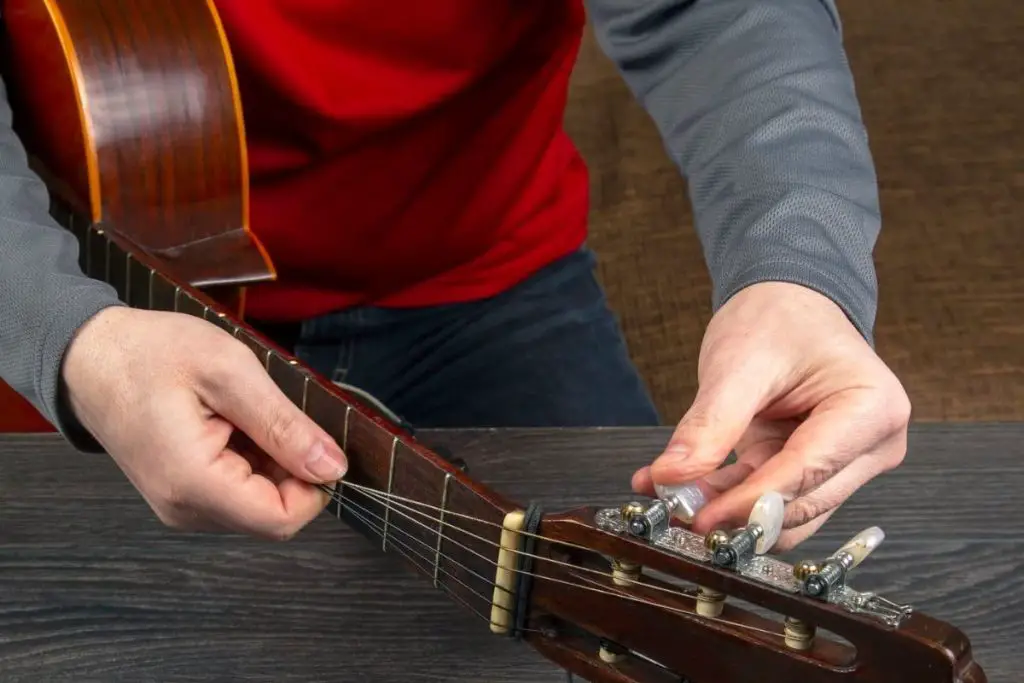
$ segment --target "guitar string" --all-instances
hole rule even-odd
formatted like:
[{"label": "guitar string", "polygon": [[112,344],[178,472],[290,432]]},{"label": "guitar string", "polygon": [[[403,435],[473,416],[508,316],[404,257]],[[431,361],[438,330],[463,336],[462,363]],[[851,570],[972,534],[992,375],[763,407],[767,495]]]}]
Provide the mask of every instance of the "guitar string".
[{"label": "guitar string", "polygon": [[[571,586],[613,597],[637,602],[673,613],[701,618],[709,621],[775,637],[784,637],[783,633],[721,618],[699,615],[692,611],[668,606],[624,593],[622,589],[610,590],[574,571],[569,572],[581,580],[596,584],[597,587],[584,586],[568,581],[512,568],[508,571],[529,575],[535,578]],[[457,567],[468,571],[487,583],[488,587],[512,593],[509,589],[496,585],[489,579],[470,569],[452,556],[441,553],[440,557]],[[392,531],[404,534],[413,540],[427,547],[436,555],[437,550],[401,527],[391,527]],[[341,504],[357,507],[384,523],[382,516],[351,500],[351,499],[337,501]],[[497,569],[497,562],[457,542],[442,534],[442,538],[446,538],[477,556]],[[379,534],[383,535],[383,527],[375,527],[364,517],[359,518]],[[436,535],[435,530],[406,515],[405,517]],[[574,570],[587,568],[565,563],[557,562]],[[478,596],[491,604],[491,600],[477,592]],[[695,598],[694,594],[680,593],[684,597]],[[432,564],[434,562],[416,553],[420,558]],[[638,582],[647,587],[656,588],[660,587]],[[410,562],[416,563],[406,556]],[[592,570],[599,574],[599,570]],[[416,565],[422,570],[422,566]]]},{"label": "guitar string", "polygon": [[[403,509],[420,516],[430,522],[442,524],[446,527],[498,548],[500,544],[440,518],[414,508],[414,504],[432,511],[442,513],[445,517],[454,516],[503,530],[503,525],[484,519],[462,513],[458,513],[412,499],[402,497],[374,488],[346,482],[344,486],[373,497],[387,507]],[[583,567],[551,558],[513,549],[508,549],[517,554],[575,569],[579,569],[608,578],[614,578],[611,573],[598,569]],[[517,531],[518,534],[588,552],[593,552],[592,548],[526,531]],[[623,580],[667,593],[674,596],[694,597],[693,593],[681,589],[658,586],[622,576]],[[326,491],[332,495],[332,499],[339,500],[333,490],[327,488]],[[443,536],[454,543],[459,544],[453,539]]]},{"label": "guitar string", "polygon": [[[584,586],[574,582],[512,568],[508,568],[511,572],[529,575],[537,579],[570,586],[608,596],[637,602],[672,613],[704,619],[709,621],[775,637],[784,637],[783,633],[742,623],[715,617],[706,617],[690,610],[664,605],[651,600],[602,587]],[[400,509],[396,513],[427,530],[434,536],[438,535],[465,550],[480,558],[497,569],[498,565],[497,561],[486,556],[414,518]],[[487,583],[489,588],[498,588],[510,592],[470,569],[452,556],[442,553],[438,554],[435,548],[400,527],[391,527],[392,530],[402,533],[430,549],[431,553],[473,574]],[[543,557],[530,555],[569,568],[572,574],[582,579],[578,571],[582,569],[599,575],[605,578],[612,578],[612,574]],[[697,598],[694,594],[653,585],[642,581],[630,580],[647,588],[663,590],[673,595],[690,599]],[[335,502],[356,507],[384,523],[384,517],[349,499],[334,497]],[[445,526],[468,534],[497,548],[501,545],[443,521]],[[371,525],[363,519],[376,532],[383,534],[383,529]],[[518,552],[511,548],[505,548],[512,552]]]},{"label": "guitar string", "polygon": [[[393,509],[405,509],[424,518],[429,522],[438,523],[499,549],[500,544],[446,521],[415,509],[403,502],[407,501],[434,510],[440,511],[446,516],[452,515],[487,524],[502,529],[502,525],[468,515],[452,512],[410,499],[399,497],[377,489],[355,484],[343,484],[375,498],[384,505],[389,505],[388,499],[403,501],[389,506]],[[577,565],[552,558],[508,548],[511,552],[567,568],[575,572],[582,571],[608,579],[623,581],[665,593],[671,596],[696,599],[695,591],[657,585],[624,576],[616,577],[611,573],[603,570]],[[524,532],[516,532],[543,540],[568,546],[591,552],[593,550],[577,544],[567,543],[541,535]],[[495,562],[444,534],[439,534],[444,538],[488,561]],[[434,529],[417,520],[412,520],[433,534],[437,533]]]},{"label": "guitar string", "polygon": [[[425,513],[410,508],[404,504],[388,505],[386,493],[364,488],[364,492],[376,501],[397,511],[409,520],[428,531],[433,535],[437,535],[489,563],[497,567],[497,561],[453,538],[436,530],[424,522],[412,517],[406,510],[421,516],[428,521],[459,532],[497,549],[504,549],[514,554],[525,556],[544,561],[573,570],[583,570],[600,576],[607,579],[615,578],[613,574],[602,570],[585,567],[508,547],[439,518],[431,517]],[[639,580],[622,577],[627,581],[649,588],[661,590],[675,597],[695,598],[694,594],[679,589],[656,586]],[[340,496],[332,498],[337,502],[342,502],[347,499]],[[360,505],[361,508],[383,520],[383,518]],[[569,582],[561,581],[570,585],[576,585]],[[494,524],[499,529],[501,525]]]},{"label": "guitar string", "polygon": [[[439,582],[438,586],[448,595],[457,601],[471,613],[492,626],[499,625],[486,615],[474,607],[445,584]],[[470,587],[449,571],[443,568],[438,568],[438,571],[452,577],[459,583],[468,589],[475,596],[484,600],[493,607],[493,599],[488,599],[478,591]],[[399,544],[398,552],[413,564],[417,564],[400,547],[404,547],[426,561],[431,561],[404,543],[393,538],[390,542]],[[383,532],[383,528],[377,528],[372,522],[350,508],[348,512],[361,521],[376,532]],[[522,627],[521,632],[537,633],[548,635],[544,630]],[[575,678],[571,671],[565,669],[566,683],[574,683]],[[356,506],[375,514],[351,500],[347,502],[340,500],[339,505]],[[512,611],[504,606],[496,606],[511,615]],[[463,567],[475,575],[480,576],[475,572]],[[405,530],[398,530],[409,535]],[[489,583],[488,579],[483,579]]]},{"label": "guitar string", "polygon": [[[449,510],[417,500],[401,496],[379,489],[343,480],[339,483],[343,486],[372,495],[385,496],[394,501],[399,501],[409,506],[415,505],[436,512],[440,512],[447,516],[458,517],[500,529],[504,529],[503,525],[492,521],[470,515]],[[535,539],[555,543],[576,549],[590,552],[593,549],[582,545],[563,540],[550,538],[533,532],[519,531],[520,535],[529,536]],[[325,485],[318,485],[321,489],[330,494],[334,495],[334,490]]]},{"label": "guitar string", "polygon": [[[495,606],[511,615],[512,610],[503,606],[493,604],[493,597],[485,595],[462,580],[453,573],[443,567],[439,567],[438,571],[452,578],[474,596],[482,600],[489,606]],[[424,556],[402,541],[389,536],[389,545],[393,543],[398,547],[394,548],[408,561],[422,570],[423,566],[413,560],[409,553],[433,565],[433,560]],[[447,594],[455,599],[481,619],[494,627],[499,624],[473,606],[444,583],[438,582],[437,586],[443,589]],[[367,517],[349,508],[349,513],[375,532],[382,533],[384,528],[375,526]],[[475,575],[489,585],[490,581],[467,567],[454,563],[454,565]],[[371,514],[373,512],[351,501],[341,504],[353,507],[358,507]],[[524,628],[523,631],[529,632],[544,633],[541,629]],[[397,530],[410,535],[402,529]],[[414,537],[413,540],[423,541]],[[374,515],[383,520],[379,515]]]}]

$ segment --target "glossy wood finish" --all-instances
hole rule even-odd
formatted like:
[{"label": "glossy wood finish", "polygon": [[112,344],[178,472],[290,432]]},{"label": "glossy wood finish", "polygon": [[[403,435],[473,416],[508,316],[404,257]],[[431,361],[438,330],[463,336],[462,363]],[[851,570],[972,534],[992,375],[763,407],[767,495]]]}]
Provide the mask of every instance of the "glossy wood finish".
[{"label": "glossy wood finish", "polygon": [[[592,522],[596,509],[584,509],[546,519],[541,531],[545,537],[594,550],[572,552],[576,563],[594,568],[588,572],[543,563],[539,573],[550,580],[538,582],[534,589],[536,604],[598,635],[641,653],[696,682],[744,680],[751,668],[760,672],[758,680],[767,683],[788,683],[793,680],[831,682],[853,681],[897,683],[904,681],[944,681],[985,682],[985,675],[973,658],[969,641],[961,631],[922,613],[912,614],[897,630],[871,618],[852,618],[848,612],[814,600],[797,600],[782,591],[768,591],[753,581],[730,572],[682,561],[644,541],[593,530]],[[688,595],[665,591],[681,583],[645,579],[642,586],[616,586],[609,577],[597,574],[596,569],[608,566],[603,557],[624,558],[684,582]],[[798,652],[783,645],[784,617],[795,617],[830,633],[820,633],[812,649]],[[695,598],[698,585],[714,589],[730,596],[720,620],[701,618],[695,613]],[[716,653],[714,657],[695,659],[692,651]],[[690,646],[684,650],[678,646],[681,640]],[[656,681],[661,679],[643,677],[636,680]]]},{"label": "glossy wood finish", "polygon": [[[273,264],[249,228],[248,207],[249,184],[242,111],[229,50],[211,3],[206,0],[3,0],[4,77],[15,116],[15,128],[27,148],[34,169],[43,177],[54,197],[77,214],[98,223],[160,259],[162,266],[195,287],[216,287],[226,303],[240,300],[236,288],[275,277]],[[50,431],[50,423],[0,382],[0,431]]]},{"label": "glossy wood finish", "polygon": [[[208,0],[183,0],[169,4],[160,0],[4,0],[4,22],[10,46],[9,78],[19,133],[39,167],[66,202],[153,255],[176,267],[178,276],[197,286],[228,282],[243,283],[271,279],[274,269],[248,228],[248,176],[241,106],[227,44]],[[75,144],[68,144],[76,126],[81,132]],[[225,255],[214,266],[211,254]]]},{"label": "glossy wood finish", "polygon": [[[400,557],[389,557],[327,513],[284,546],[237,537],[187,536],[164,528],[112,462],[105,457],[75,453],[55,437],[0,436],[0,671],[3,679],[72,683],[83,681],[252,681],[258,683],[336,683],[343,680],[382,683],[566,683],[565,674],[523,643],[490,634],[481,619],[453,604],[445,592],[407,571]],[[889,536],[883,545],[856,573],[856,586],[877,591],[962,627],[974,640],[975,655],[993,682],[1020,680],[1019,626],[1024,622],[1024,508],[1018,502],[1024,483],[1024,425],[958,426],[914,426],[905,465],[854,495],[819,534],[788,558],[829,553],[862,527],[879,523]],[[552,511],[590,504],[616,505],[628,497],[629,474],[667,443],[669,429],[422,431],[420,438],[465,458],[474,476],[517,499],[537,499]],[[681,634],[675,644],[695,661],[716,661],[715,652],[695,650]],[[755,682],[760,671],[746,655],[734,664]]]}]

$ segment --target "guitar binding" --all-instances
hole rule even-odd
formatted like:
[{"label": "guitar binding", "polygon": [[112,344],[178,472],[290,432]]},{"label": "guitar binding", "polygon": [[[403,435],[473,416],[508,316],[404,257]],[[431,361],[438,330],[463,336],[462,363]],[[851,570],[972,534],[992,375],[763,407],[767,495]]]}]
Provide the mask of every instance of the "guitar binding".
[{"label": "guitar binding", "polygon": [[[875,593],[857,590],[845,583],[846,573],[853,561],[846,558],[843,548],[817,567],[806,561],[794,565],[768,555],[742,553],[730,563],[716,562],[715,537],[721,541],[723,532],[714,532],[704,537],[685,528],[668,524],[670,517],[658,506],[665,506],[661,500],[646,505],[633,501],[620,508],[602,508],[595,514],[595,524],[604,531],[620,535],[643,538],[652,545],[678,556],[716,568],[725,567],[750,580],[792,594],[799,594],[835,605],[852,613],[869,616],[895,629],[913,612],[912,606],[894,602]],[[741,529],[737,535],[746,533]]]}]

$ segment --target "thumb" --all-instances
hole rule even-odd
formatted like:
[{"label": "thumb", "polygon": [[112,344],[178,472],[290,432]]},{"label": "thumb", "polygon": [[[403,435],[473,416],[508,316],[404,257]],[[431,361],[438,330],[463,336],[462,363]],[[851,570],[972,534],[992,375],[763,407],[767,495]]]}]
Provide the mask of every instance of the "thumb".
[{"label": "thumb", "polygon": [[676,428],[664,451],[651,465],[650,474],[653,483],[671,485],[695,480],[713,471],[722,464],[745,433],[760,408],[762,397],[745,379],[746,373],[735,372],[701,385],[693,403]]},{"label": "thumb", "polygon": [[203,399],[211,409],[242,431],[257,446],[292,475],[312,483],[328,483],[340,480],[347,470],[347,461],[339,446],[329,435],[284,395],[252,354],[246,349],[249,358],[233,365],[231,372],[219,374],[218,381],[207,387],[203,394]]}]

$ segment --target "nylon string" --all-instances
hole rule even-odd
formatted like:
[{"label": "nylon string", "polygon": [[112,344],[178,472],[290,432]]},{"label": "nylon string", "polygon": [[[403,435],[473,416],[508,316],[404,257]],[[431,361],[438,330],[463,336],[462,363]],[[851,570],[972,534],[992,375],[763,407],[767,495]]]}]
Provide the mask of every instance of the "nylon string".
[{"label": "nylon string", "polygon": [[[608,596],[640,603],[672,613],[698,617],[705,620],[780,638],[784,637],[783,633],[715,617],[703,617],[694,611],[663,605],[648,599],[598,585],[595,580],[582,574],[587,573],[606,579],[613,579],[612,572],[581,566],[511,548],[504,548],[516,555],[529,557],[569,569],[574,576],[588,585],[526,571],[510,567],[509,572],[530,575],[533,579],[562,584]],[[453,530],[482,542],[496,549],[501,548],[501,544],[481,536],[441,518],[415,509],[412,504],[441,513],[441,508],[358,484],[343,482],[342,486],[352,488],[391,508],[392,512],[428,531],[435,538],[439,535],[445,540],[481,559],[496,570],[498,566],[497,559],[485,555],[444,533],[440,529]],[[400,553],[413,564],[422,568],[408,553],[412,553],[433,567],[436,557],[483,580],[490,589],[509,590],[495,584],[493,578],[484,577],[450,555],[443,553],[438,554],[436,548],[402,528],[389,525],[387,530],[388,542],[393,543],[393,533],[400,533],[429,551],[429,558],[417,552],[406,542],[402,540]],[[341,495],[330,487],[324,486],[320,488],[328,493],[333,501],[350,508],[358,508],[359,512],[352,511],[353,515],[380,536],[384,535],[383,516]],[[695,591],[655,585],[639,579],[614,578],[677,597],[696,600]],[[444,509],[444,517],[458,517],[502,529],[502,524]],[[493,596],[484,596],[442,567],[438,567],[439,572],[451,577],[491,606]],[[518,533],[589,551],[584,547],[526,532]],[[490,623],[491,619],[474,609],[478,615]],[[431,525],[416,518],[414,514],[427,519]],[[373,519],[382,523],[379,527],[374,524]],[[459,600],[463,605],[472,609],[465,601]],[[454,596],[451,591],[446,589],[447,594]]]}]

